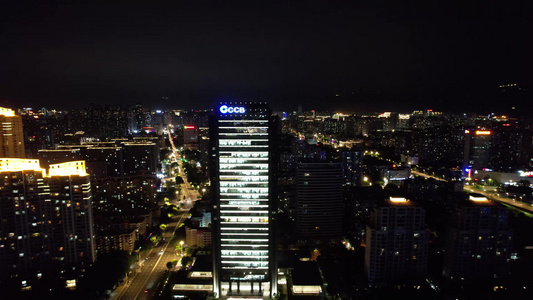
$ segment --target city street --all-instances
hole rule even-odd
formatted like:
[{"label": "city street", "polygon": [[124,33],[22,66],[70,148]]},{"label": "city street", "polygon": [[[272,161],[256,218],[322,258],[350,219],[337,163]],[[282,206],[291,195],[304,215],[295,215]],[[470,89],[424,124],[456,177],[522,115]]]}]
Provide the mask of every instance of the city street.
[{"label": "city street", "polygon": [[477,193],[485,196],[489,199],[495,201],[501,202],[510,205],[524,210],[529,212],[533,212],[533,206],[527,203],[526,203],[509,198],[505,197],[502,197],[489,192],[477,190],[472,186],[465,186],[464,188],[465,190],[473,193]]},{"label": "city street", "polygon": [[[524,210],[528,212],[533,212],[533,208],[530,204],[514,200],[510,198],[498,196],[493,193],[476,189],[472,186],[465,185],[463,190],[473,193],[477,193],[485,196],[489,199],[495,201],[507,204]],[[413,175],[421,176],[427,178],[432,178],[436,180],[445,181],[443,179],[423,173],[415,171],[411,171]]]},{"label": "city street", "polygon": [[152,299],[157,285],[157,281],[161,279],[167,269],[166,263],[179,258],[176,254],[175,248],[170,246],[168,242],[172,239],[177,228],[186,218],[188,214],[188,210],[184,210],[176,217],[176,221],[169,223],[167,230],[162,234],[165,241],[158,246],[152,249],[145,258],[141,257],[139,261],[141,266],[136,265],[131,274],[124,285],[117,288],[111,296],[111,299],[122,299],[126,300],[143,299]]},{"label": "city street", "polygon": [[175,248],[168,243],[174,236],[176,231],[179,226],[187,217],[190,209],[198,197],[198,192],[190,186],[182,166],[182,160],[176,159],[180,156],[172,142],[173,156],[179,167],[179,175],[183,178],[184,182],[182,185],[182,193],[185,197],[184,204],[185,209],[181,210],[179,215],[175,217],[173,222],[169,223],[162,237],[165,241],[158,246],[153,248],[145,257],[141,257],[139,261],[140,266],[136,265],[125,284],[117,288],[111,295],[111,299],[120,300],[135,300],[152,299],[157,292],[158,281],[163,278],[167,269],[166,263],[178,258]]}]

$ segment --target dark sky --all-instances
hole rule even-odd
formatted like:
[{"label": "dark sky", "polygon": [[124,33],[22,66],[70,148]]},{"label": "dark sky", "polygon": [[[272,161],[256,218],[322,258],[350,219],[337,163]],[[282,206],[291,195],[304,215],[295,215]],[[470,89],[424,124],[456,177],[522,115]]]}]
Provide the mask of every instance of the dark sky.
[{"label": "dark sky", "polygon": [[[532,86],[532,11],[528,1],[463,1],[453,4],[449,1],[361,1],[357,4],[351,1],[167,1],[168,5],[129,1],[67,1],[75,4],[56,4],[52,1],[3,1],[0,5],[0,104],[54,108],[83,107],[89,103],[104,104],[126,104],[139,102],[153,108],[210,108],[216,100],[267,100],[276,108],[290,109],[301,103],[307,108],[402,110],[457,106],[465,103],[474,108],[480,105],[496,105],[491,102],[499,84],[518,82],[523,88]],[[518,103],[524,108],[528,102]]]}]

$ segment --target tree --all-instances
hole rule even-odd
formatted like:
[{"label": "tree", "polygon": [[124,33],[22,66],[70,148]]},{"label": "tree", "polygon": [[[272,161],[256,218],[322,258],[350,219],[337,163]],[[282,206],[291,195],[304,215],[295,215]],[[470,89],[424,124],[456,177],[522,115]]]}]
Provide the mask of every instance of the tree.
[{"label": "tree", "polygon": [[182,257],[181,261],[181,265],[182,267],[186,267],[188,265],[192,262],[192,257],[187,256],[183,256],[185,257]]},{"label": "tree", "polygon": [[194,249],[189,247],[185,249],[185,253],[187,256],[191,256],[194,252]]},{"label": "tree", "polygon": [[180,176],[176,176],[175,179],[176,184],[183,184],[184,182],[183,178]]},{"label": "tree", "polygon": [[169,272],[170,270],[173,266],[172,262],[170,261],[166,263],[166,267],[168,268]]},{"label": "tree", "polygon": [[112,289],[115,284],[124,277],[129,270],[131,264],[133,264],[135,260],[135,256],[131,256],[125,251],[112,251],[108,253],[99,254],[97,260],[93,266],[88,269],[85,277],[81,280],[80,285],[81,285],[80,289],[85,291],[88,294],[102,294],[105,290]]},{"label": "tree", "polygon": [[384,190],[394,192],[399,190],[399,187],[392,183],[388,183],[384,188]]},{"label": "tree", "polygon": [[523,180],[518,181],[518,185],[520,186],[524,186],[529,187],[531,185],[530,181],[526,179],[521,179]]}]

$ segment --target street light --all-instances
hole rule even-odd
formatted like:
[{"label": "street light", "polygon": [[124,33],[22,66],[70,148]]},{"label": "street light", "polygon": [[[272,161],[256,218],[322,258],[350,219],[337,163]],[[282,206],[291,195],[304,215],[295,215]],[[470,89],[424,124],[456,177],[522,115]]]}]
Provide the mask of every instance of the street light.
[{"label": "street light", "polygon": [[182,257],[183,255],[183,249],[184,241],[180,241],[180,253]]}]

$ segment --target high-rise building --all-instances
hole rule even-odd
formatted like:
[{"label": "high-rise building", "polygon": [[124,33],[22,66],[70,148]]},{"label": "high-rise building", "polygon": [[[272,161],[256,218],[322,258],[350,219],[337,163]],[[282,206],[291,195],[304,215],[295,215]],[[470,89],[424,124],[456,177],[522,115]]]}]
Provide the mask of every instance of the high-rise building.
[{"label": "high-rise building", "polygon": [[49,198],[54,207],[52,218],[52,225],[54,229],[54,233],[52,241],[54,246],[55,259],[60,262],[65,271],[71,272],[77,269],[86,267],[95,260],[94,234],[93,230],[92,199],[90,177],[86,170],[85,161],[73,161],[58,164],[51,164],[48,174],[45,181],[49,187],[50,194]]},{"label": "high-rise building", "polygon": [[17,158],[25,158],[25,153],[22,120],[20,115],[15,115],[15,112],[11,109],[0,107],[0,157]]},{"label": "high-rise building", "polygon": [[109,147],[99,146],[82,148],[82,153],[86,162],[88,171],[93,179],[96,179],[112,177],[120,177],[124,175],[125,161],[123,148],[118,146],[111,146]]},{"label": "high-rise building", "polygon": [[346,151],[342,152],[342,166],[343,170],[344,184],[348,186],[358,186],[362,185],[363,177],[363,161],[364,151],[361,149],[353,149],[355,150]]},{"label": "high-rise building", "polygon": [[149,142],[127,142],[123,143],[122,142],[124,162],[123,166],[125,176],[130,175],[142,173],[142,174],[155,175],[157,172],[157,165],[159,161],[159,149],[157,144]]},{"label": "high-rise building", "polygon": [[499,204],[491,201],[479,194],[471,194],[468,200],[457,205],[447,229],[446,248],[443,275],[449,278],[458,280],[496,279],[506,277],[509,273],[509,264],[512,246],[512,231],[509,227],[507,209]]},{"label": "high-rise building", "polygon": [[491,144],[492,132],[488,130],[465,130],[465,144],[464,153],[463,168],[466,174],[471,170],[477,170],[489,167],[490,158]]},{"label": "high-rise building", "polygon": [[183,127],[183,134],[184,146],[189,149],[193,149],[198,147],[198,128],[194,125],[187,125]]},{"label": "high-rise building", "polygon": [[69,279],[73,279],[95,260],[94,239],[92,217],[91,188],[89,178],[85,171],[84,161],[79,161],[50,165],[49,173],[39,167],[39,160],[4,158],[0,158],[0,281],[20,284],[22,288],[29,288],[32,283],[43,277]]},{"label": "high-rise building", "polygon": [[41,269],[50,269],[52,264],[52,246],[51,242],[53,230],[51,223],[52,204],[48,198],[49,193],[44,193],[48,187],[44,181],[44,170],[40,168],[38,160],[15,159],[6,158],[0,160],[0,280],[3,284],[17,282],[14,280],[10,282],[11,278],[22,278],[16,283],[22,285],[22,281],[31,278],[38,278]]},{"label": "high-rise building", "polygon": [[82,159],[82,155],[80,149],[70,148],[65,148],[63,149],[41,149],[37,151],[37,156],[41,165],[41,168],[48,169],[50,164],[63,163],[61,162],[73,161]]},{"label": "high-rise building", "polygon": [[422,280],[426,273],[428,257],[428,245],[429,231],[425,226],[425,210],[404,198],[398,197],[390,197],[386,204],[376,209],[371,216],[371,220],[366,230],[365,263],[365,271],[369,281],[379,283],[395,283]]},{"label": "high-rise building", "polygon": [[235,296],[257,297],[260,299],[272,297],[277,294],[277,272],[274,239],[275,203],[272,154],[274,130],[273,121],[270,110],[266,103],[256,102],[230,102],[221,104],[216,110],[216,115],[211,122],[211,182],[215,197],[213,216],[214,281],[213,292],[223,300]]},{"label": "high-rise building", "polygon": [[515,121],[513,122],[496,122],[493,126],[492,148],[490,162],[490,168],[495,171],[510,172],[514,172],[521,169],[528,168],[526,167],[531,161],[528,154],[532,151],[528,151],[532,144],[530,137],[533,133],[529,130],[525,129],[521,123]]},{"label": "high-rise building", "polygon": [[297,171],[297,198],[296,233],[298,238],[309,242],[329,240],[339,238],[342,234],[343,204],[343,171],[340,163],[320,162],[303,162],[298,164]]}]

